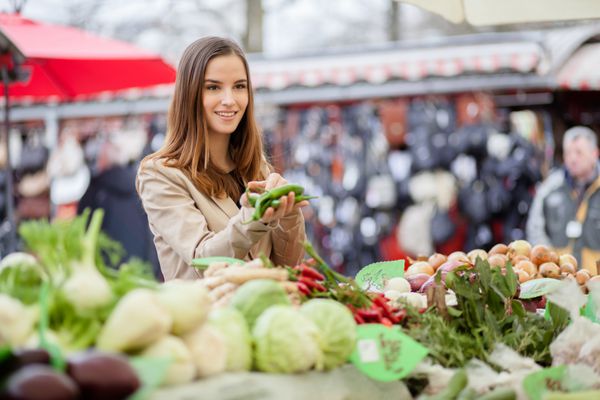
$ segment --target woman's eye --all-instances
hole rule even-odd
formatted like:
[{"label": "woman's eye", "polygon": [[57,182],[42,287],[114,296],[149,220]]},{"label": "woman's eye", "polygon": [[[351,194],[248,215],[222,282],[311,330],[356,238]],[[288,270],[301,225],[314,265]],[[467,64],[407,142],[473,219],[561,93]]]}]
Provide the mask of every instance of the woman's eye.
[{"label": "woman's eye", "polygon": [[245,84],[238,84],[234,87],[237,89],[244,90],[247,88],[247,85]]},{"label": "woman's eye", "polygon": [[217,90],[218,90],[218,86],[216,85],[208,85],[207,87],[206,85],[206,90],[212,91]]}]

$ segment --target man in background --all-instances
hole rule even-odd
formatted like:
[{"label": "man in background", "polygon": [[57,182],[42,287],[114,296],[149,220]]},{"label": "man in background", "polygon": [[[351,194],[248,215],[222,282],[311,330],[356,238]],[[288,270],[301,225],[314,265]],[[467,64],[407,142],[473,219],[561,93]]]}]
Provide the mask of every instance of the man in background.
[{"label": "man in background", "polygon": [[135,188],[135,178],[145,142],[145,132],[141,138],[138,133],[130,131],[120,131],[113,134],[101,144],[95,161],[94,172],[87,190],[81,199],[78,206],[78,214],[88,207],[92,210],[102,208],[105,212],[102,229],[108,236],[122,244],[126,254],[123,262],[133,256],[152,264],[154,275],[162,281],[158,260],[146,216]]},{"label": "man in background", "polygon": [[564,167],[551,172],[538,189],[532,205],[527,224],[527,238],[533,245],[542,244],[554,247],[561,253],[570,252],[577,258],[580,268],[587,269],[594,275],[598,274],[597,262],[600,262],[600,165],[598,161],[599,153],[597,135],[590,129],[581,125],[566,130],[563,139],[563,151]]}]

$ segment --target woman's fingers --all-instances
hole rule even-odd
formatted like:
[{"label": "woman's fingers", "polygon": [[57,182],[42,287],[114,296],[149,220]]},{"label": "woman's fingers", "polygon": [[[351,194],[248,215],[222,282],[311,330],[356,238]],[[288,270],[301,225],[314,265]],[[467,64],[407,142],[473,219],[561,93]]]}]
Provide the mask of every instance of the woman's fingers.
[{"label": "woman's fingers", "polygon": [[304,200],[299,202],[294,205],[294,211],[299,210],[300,208],[308,206],[310,204],[308,200]]},{"label": "woman's fingers", "polygon": [[249,181],[247,185],[247,186],[251,191],[261,193],[265,191],[266,186],[267,182],[265,181]]},{"label": "woman's fingers", "polygon": [[266,184],[265,189],[268,190],[284,185],[288,183],[280,174],[276,173],[270,173],[266,180]]},{"label": "woman's fingers", "polygon": [[252,206],[250,204],[246,193],[243,193],[240,199],[240,204],[244,207],[248,207]]}]

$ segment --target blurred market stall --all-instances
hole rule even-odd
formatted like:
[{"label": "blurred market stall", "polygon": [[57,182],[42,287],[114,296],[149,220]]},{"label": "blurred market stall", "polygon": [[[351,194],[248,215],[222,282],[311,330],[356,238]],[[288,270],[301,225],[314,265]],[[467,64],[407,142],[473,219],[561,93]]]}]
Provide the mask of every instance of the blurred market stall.
[{"label": "blurred market stall", "polygon": [[530,0],[526,2],[518,0],[507,0],[500,2],[493,0],[396,0],[403,2],[413,4],[424,9],[440,15],[452,22],[456,23],[467,22],[472,25],[494,25],[551,21],[558,21],[600,18],[600,4],[594,0],[577,0],[569,2],[569,6],[565,8],[565,2],[560,0]]},{"label": "blurred market stall", "polygon": [[321,197],[309,219],[314,225],[314,238],[336,267],[343,269],[381,259],[416,257],[436,250],[444,252],[490,247],[492,243],[513,241],[524,237],[523,226],[536,184],[560,156],[560,138],[566,127],[576,124],[597,125],[600,119],[592,103],[598,99],[597,52],[600,24],[582,24],[558,29],[491,33],[385,44],[374,47],[283,58],[257,58],[252,61],[254,84],[258,99],[277,107],[265,109],[263,121],[275,166]]},{"label": "blurred market stall", "polygon": [[[13,241],[15,218],[13,214],[13,190],[10,154],[14,152],[11,148],[10,120],[9,111],[12,104],[51,104],[80,101],[93,98],[97,99],[115,92],[124,93],[128,91],[174,83],[176,71],[158,55],[119,41],[102,38],[74,28],[41,23],[24,18],[17,14],[2,14],[0,16],[0,48],[3,55],[0,61],[4,84],[0,92],[4,97],[5,138],[3,142],[7,159],[5,165],[7,169],[5,189],[6,220],[8,224],[3,230],[2,237],[7,236],[7,248],[14,249]],[[37,135],[26,135],[21,159],[30,161],[28,167],[17,166],[18,179],[22,179],[25,174],[43,173],[48,156],[48,148],[54,148],[58,141],[58,122],[54,121],[46,126],[44,138]],[[36,204],[28,208],[36,210],[35,217],[49,216],[49,202],[38,198]],[[45,185],[38,184],[28,197],[48,196],[47,190],[39,189]],[[39,215],[40,210],[47,210],[43,215]]]}]

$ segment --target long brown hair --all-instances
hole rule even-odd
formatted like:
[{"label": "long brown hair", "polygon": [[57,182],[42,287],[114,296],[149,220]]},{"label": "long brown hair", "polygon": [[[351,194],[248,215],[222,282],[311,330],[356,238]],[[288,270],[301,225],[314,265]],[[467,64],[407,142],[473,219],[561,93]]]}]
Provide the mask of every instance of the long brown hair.
[{"label": "long brown hair", "polygon": [[[166,140],[162,148],[144,159],[163,159],[165,165],[182,170],[200,191],[211,196],[223,197],[228,195],[237,200],[240,194],[240,185],[248,181],[264,179],[260,168],[265,162],[262,139],[254,115],[252,88],[248,64],[242,49],[233,40],[217,37],[205,37],[195,41],[186,48],[179,63],[174,92],[168,113]],[[233,54],[238,56],[243,62],[247,77],[248,103],[245,113],[230,140],[229,147],[230,155],[236,166],[231,175],[217,169],[209,158],[208,131],[203,105],[203,91],[206,68],[210,60],[214,57]]]}]

